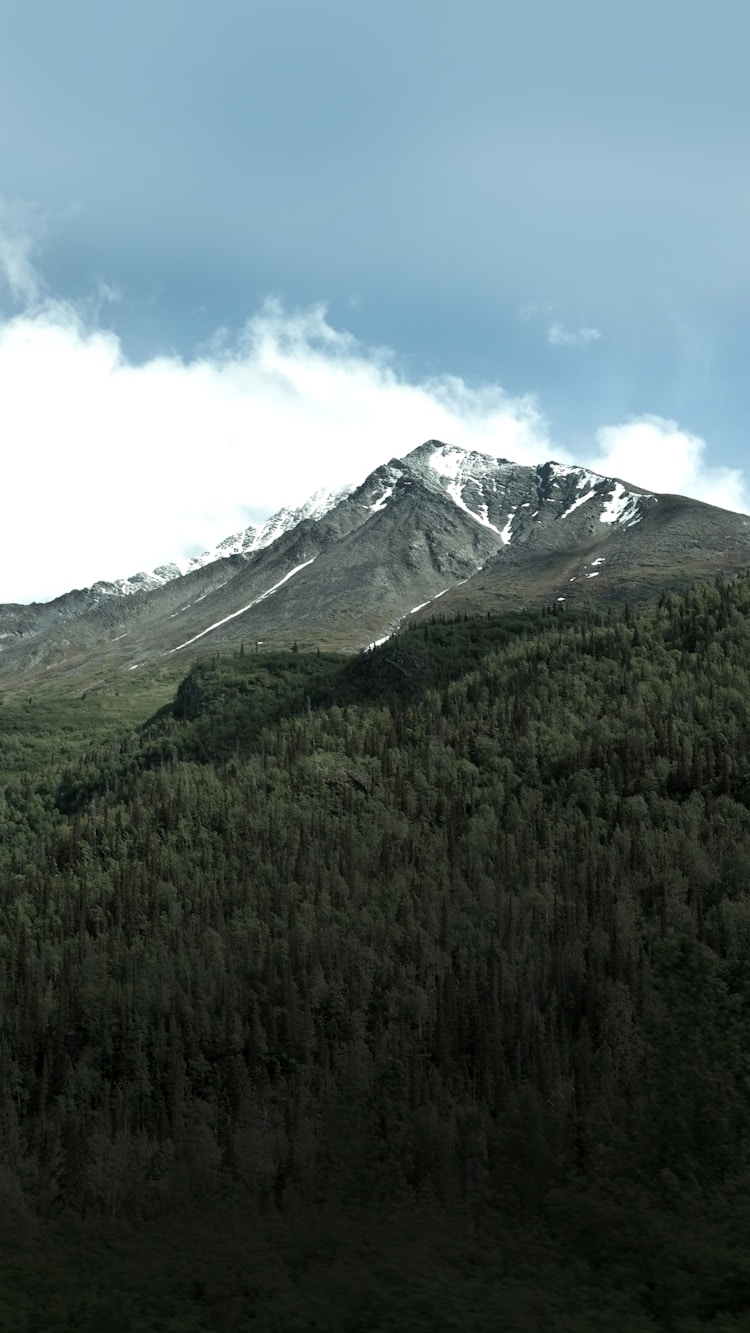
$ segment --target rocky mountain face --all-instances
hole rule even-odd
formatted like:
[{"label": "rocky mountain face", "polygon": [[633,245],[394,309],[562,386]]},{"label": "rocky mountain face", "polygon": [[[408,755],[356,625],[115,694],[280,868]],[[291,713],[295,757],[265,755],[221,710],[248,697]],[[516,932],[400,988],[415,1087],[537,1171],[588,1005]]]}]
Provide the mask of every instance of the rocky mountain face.
[{"label": "rocky mountain face", "polygon": [[7,679],[107,657],[131,670],[157,657],[186,657],[243,642],[247,649],[300,646],[356,651],[394,634],[401,625],[424,616],[606,601],[649,602],[665,589],[750,567],[750,518],[678,496],[651,494],[620,480],[551,462],[532,468],[432,441],[374,470],[359,487],[336,494],[320,493],[300,510],[284,510],[264,524],[231,537],[186,566],[171,565],[115,583],[99,583],[44,604],[0,606],[0,675]]}]

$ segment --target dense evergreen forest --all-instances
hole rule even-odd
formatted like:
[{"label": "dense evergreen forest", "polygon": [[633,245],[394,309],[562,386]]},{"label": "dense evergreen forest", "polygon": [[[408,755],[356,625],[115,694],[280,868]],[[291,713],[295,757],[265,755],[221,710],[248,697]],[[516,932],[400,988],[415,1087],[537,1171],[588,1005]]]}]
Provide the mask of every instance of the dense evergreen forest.
[{"label": "dense evergreen forest", "polygon": [[145,722],[75,737],[36,717],[32,690],[21,729],[7,699],[0,717],[0,1329],[29,1330],[460,1330],[740,1333],[750,1321],[750,576],[665,596],[653,613],[560,611],[421,625],[358,657],[246,652],[198,660],[169,703]]}]

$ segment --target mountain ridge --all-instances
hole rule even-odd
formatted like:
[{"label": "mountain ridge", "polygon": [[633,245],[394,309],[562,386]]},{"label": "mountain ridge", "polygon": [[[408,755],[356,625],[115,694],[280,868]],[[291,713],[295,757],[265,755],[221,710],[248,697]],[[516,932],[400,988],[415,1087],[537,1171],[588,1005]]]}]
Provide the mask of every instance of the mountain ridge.
[{"label": "mountain ridge", "polygon": [[665,588],[720,573],[730,574],[750,566],[750,518],[677,495],[655,493],[585,468],[550,461],[531,467],[429,439],[405,456],[380,464],[357,486],[317,493],[303,507],[282,510],[257,528],[249,527],[188,563],[185,572],[167,576],[175,566],[162,566],[153,584],[147,574],[68,593],[48,603],[0,606],[0,677],[10,679],[29,672],[71,669],[77,660],[105,657],[132,671],[152,659],[247,642],[256,648],[301,646],[354,652],[382,641],[413,618],[593,601],[648,601]]}]

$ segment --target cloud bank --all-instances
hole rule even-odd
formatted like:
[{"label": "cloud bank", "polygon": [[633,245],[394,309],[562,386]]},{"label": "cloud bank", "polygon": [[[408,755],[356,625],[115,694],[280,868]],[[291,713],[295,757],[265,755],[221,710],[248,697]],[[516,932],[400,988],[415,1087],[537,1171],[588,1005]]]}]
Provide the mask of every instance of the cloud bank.
[{"label": "cloud bank", "polygon": [[164,355],[137,366],[127,360],[115,333],[97,326],[91,308],[42,297],[28,247],[19,236],[0,247],[0,262],[13,295],[25,308],[0,320],[0,438],[3,443],[3,522],[0,528],[0,603],[49,600],[67,590],[192,556],[286,504],[300,503],[317,489],[361,481],[371,469],[432,437],[530,465],[551,458],[578,463],[651,489],[680,492],[730,508],[750,511],[747,483],[740,471],[710,466],[704,441],[654,415],[603,427],[583,457],[553,438],[535,397],[511,397],[496,383],[473,388],[459,377],[412,380],[399,370],[392,352],[363,345],[330,324],[323,306],[291,311],[269,298],[236,337],[223,330],[189,359]]}]

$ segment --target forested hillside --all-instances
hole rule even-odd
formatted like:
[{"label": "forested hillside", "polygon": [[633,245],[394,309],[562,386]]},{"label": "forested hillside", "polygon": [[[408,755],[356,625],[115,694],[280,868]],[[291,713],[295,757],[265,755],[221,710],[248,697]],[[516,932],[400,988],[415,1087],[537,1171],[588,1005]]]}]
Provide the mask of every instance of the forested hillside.
[{"label": "forested hillside", "polygon": [[141,726],[123,726],[70,750],[50,723],[34,732],[33,697],[21,740],[0,721],[5,756],[0,790],[0,1200],[7,1263],[0,1276],[7,1329],[284,1329],[731,1330],[750,1328],[750,576],[663,598],[653,614],[548,612],[422,625],[359,657],[241,652],[196,662],[171,703]]}]

